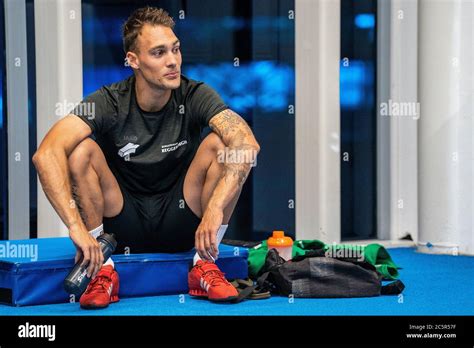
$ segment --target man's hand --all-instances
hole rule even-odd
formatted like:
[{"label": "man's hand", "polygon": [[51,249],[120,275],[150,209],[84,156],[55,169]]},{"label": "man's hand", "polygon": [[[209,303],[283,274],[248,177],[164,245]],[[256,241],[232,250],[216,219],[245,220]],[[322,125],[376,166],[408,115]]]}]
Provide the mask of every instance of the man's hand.
[{"label": "man's hand", "polygon": [[217,233],[222,223],[223,219],[223,212],[221,209],[215,208],[208,206],[204,214],[200,224],[197,229],[195,236],[195,247],[198,254],[202,260],[213,261],[217,258],[218,254],[217,237]]},{"label": "man's hand", "polygon": [[93,279],[101,268],[104,261],[103,255],[99,244],[94,237],[93,238],[85,228],[81,228],[76,224],[69,227],[71,228],[69,230],[70,237],[75,245],[77,250],[75,258],[76,264],[82,257],[82,261],[81,265],[88,265],[87,276]]}]

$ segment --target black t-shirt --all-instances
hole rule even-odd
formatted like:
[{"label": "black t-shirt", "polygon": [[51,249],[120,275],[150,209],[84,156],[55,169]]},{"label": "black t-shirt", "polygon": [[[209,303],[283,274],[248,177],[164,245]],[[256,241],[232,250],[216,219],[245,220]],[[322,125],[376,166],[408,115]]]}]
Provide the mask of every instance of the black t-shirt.
[{"label": "black t-shirt", "polygon": [[189,166],[199,146],[202,129],[207,126],[211,118],[228,107],[214,90],[205,84],[182,76],[180,88],[172,91],[170,99],[160,112],[146,112],[140,109],[136,101],[135,88],[135,77],[131,76],[125,80],[103,87],[84,99],[71,113],[77,115],[91,127],[93,134],[102,150],[110,168],[120,184],[133,193],[149,195],[165,192],[170,188]]}]

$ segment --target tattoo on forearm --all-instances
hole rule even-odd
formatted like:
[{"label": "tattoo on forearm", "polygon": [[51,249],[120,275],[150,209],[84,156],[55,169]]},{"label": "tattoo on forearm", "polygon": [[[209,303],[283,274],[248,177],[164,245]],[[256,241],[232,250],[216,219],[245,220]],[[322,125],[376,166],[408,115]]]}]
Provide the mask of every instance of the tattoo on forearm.
[{"label": "tattoo on forearm", "polygon": [[245,182],[250,171],[250,165],[246,164],[227,164],[223,173],[223,177],[225,182],[226,182],[230,179],[237,180],[239,187],[242,187]]}]

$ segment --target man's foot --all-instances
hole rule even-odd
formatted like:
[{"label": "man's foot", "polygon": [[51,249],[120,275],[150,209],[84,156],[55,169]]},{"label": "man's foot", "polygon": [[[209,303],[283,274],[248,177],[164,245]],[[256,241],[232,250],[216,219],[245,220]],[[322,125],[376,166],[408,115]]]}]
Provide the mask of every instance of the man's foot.
[{"label": "man's foot", "polygon": [[188,278],[189,294],[192,296],[209,298],[209,300],[218,302],[235,300],[238,296],[238,292],[225,278],[223,273],[219,270],[216,264],[209,261],[205,261],[199,260],[189,273]]},{"label": "man's foot", "polygon": [[111,303],[118,302],[119,300],[118,294],[119,290],[119,275],[111,265],[106,265],[101,268],[96,277],[89,284],[86,290],[80,299],[80,304],[83,309],[94,309],[105,308]]}]

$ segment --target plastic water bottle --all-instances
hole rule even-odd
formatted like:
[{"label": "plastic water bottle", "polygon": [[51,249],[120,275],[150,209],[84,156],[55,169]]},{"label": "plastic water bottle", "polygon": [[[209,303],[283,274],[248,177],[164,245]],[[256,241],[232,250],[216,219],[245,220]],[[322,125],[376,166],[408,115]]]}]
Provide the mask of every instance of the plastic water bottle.
[{"label": "plastic water bottle", "polygon": [[273,235],[267,240],[268,250],[275,249],[277,250],[279,254],[283,259],[287,261],[292,259],[293,240],[289,237],[284,235],[284,231],[273,231]]},{"label": "plastic water bottle", "polygon": [[[87,269],[88,265],[81,266],[81,261],[80,259],[73,269],[65,279],[64,282],[64,287],[67,292],[76,296],[80,296],[84,292],[91,280],[87,275]],[[117,243],[115,239],[113,234],[103,234],[97,238],[97,242],[98,242],[101,248],[105,261],[112,255],[115,250]]]}]

